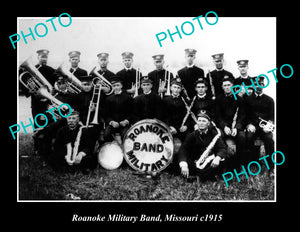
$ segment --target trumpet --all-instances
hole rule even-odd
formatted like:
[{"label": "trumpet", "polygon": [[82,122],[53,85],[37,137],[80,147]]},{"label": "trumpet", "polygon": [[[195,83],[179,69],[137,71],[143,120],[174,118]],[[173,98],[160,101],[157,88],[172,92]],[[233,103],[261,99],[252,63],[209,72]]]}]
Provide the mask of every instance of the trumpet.
[{"label": "trumpet", "polygon": [[108,92],[105,94],[108,95],[112,94],[113,90],[111,83],[102,75],[97,72],[96,70],[96,66],[92,69],[91,73],[92,73],[97,76],[96,80],[94,77],[93,82],[97,82],[98,83],[93,83],[94,85],[95,86],[100,84],[101,87],[104,87],[108,89]]},{"label": "trumpet", "polygon": [[275,125],[269,121],[267,121],[263,119],[260,117],[259,116],[260,123],[259,121],[259,126],[262,128],[268,130],[266,131],[274,132],[275,129]]},{"label": "trumpet", "polygon": [[137,68],[136,73],[135,88],[134,97],[133,95],[134,98],[138,96],[138,91],[140,83],[140,81],[139,68]]},{"label": "trumpet", "polygon": [[167,70],[166,68],[167,77],[168,75],[167,84],[167,89],[165,94],[166,96],[170,96],[171,95],[170,88],[170,84],[171,72],[167,71]]},{"label": "trumpet", "polygon": [[62,63],[57,69],[57,71],[61,73],[66,76],[67,76],[68,80],[68,84],[67,88],[70,93],[78,94],[79,93],[83,90],[83,86],[81,82],[82,81],[79,81],[77,77],[68,70]]},{"label": "trumpet", "polygon": [[19,66],[25,70],[25,72],[21,73],[19,77],[19,79],[20,83],[26,87],[29,91],[31,93],[38,95],[40,95],[40,90],[44,88],[48,88],[49,93],[53,93],[53,88],[51,84],[48,81],[39,71],[33,64],[31,57],[30,57]]}]

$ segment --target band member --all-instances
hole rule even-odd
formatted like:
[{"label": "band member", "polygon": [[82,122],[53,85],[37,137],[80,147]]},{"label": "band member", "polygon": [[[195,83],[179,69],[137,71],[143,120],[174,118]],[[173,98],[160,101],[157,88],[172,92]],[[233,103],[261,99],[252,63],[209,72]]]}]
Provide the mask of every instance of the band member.
[{"label": "band member", "polygon": [[129,128],[131,121],[131,114],[133,106],[133,99],[127,94],[122,90],[123,85],[120,77],[116,76],[111,79],[111,83],[114,91],[112,95],[108,96],[105,101],[105,118],[106,126],[104,134],[104,141],[113,141],[112,134],[119,132],[122,139]]},{"label": "band member", "polygon": [[185,49],[185,52],[186,66],[178,71],[178,74],[185,89],[189,98],[192,99],[196,94],[195,88],[194,87],[194,83],[200,78],[204,78],[204,72],[202,68],[197,67],[194,63],[196,56],[196,52],[198,52],[194,49]]},{"label": "band member", "polygon": [[[103,76],[110,82],[111,77],[115,75],[114,73],[107,69],[107,68],[109,61],[109,54],[107,53],[100,53],[96,56],[98,57],[98,61],[100,68],[100,69],[96,71]],[[95,77],[95,74],[91,73],[89,74]]]},{"label": "band member", "polygon": [[152,86],[152,91],[157,94],[161,96],[162,95],[166,92],[168,83],[168,75],[170,75],[170,80],[172,80],[174,75],[164,68],[164,55],[156,55],[152,56],[153,60],[154,60],[155,70],[152,71],[148,73],[148,78],[152,80],[153,88]]},{"label": "band member", "polygon": [[211,96],[210,97],[207,93],[208,89],[208,85],[207,81],[202,78],[195,82],[195,87],[196,95],[193,97],[192,102],[192,111],[196,116],[198,112],[207,113],[209,114],[212,120],[214,120],[215,116],[215,105],[214,101]]},{"label": "band member", "polygon": [[[260,154],[254,150],[254,140],[259,136],[264,143],[266,154],[271,155],[274,151],[274,147],[273,134],[268,127],[260,128],[259,124],[262,119],[271,123],[274,124],[274,100],[269,96],[263,93],[263,89],[258,86],[255,81],[256,92],[245,99],[247,114],[247,119],[248,123],[246,129],[247,143],[253,157],[248,157],[250,158],[249,162],[253,160],[258,160]],[[264,77],[260,77],[258,81],[260,86],[264,86]]]},{"label": "band member", "polygon": [[[248,75],[249,65],[248,66],[249,60],[239,60],[237,61],[238,67],[238,69],[240,73],[240,76],[234,80],[234,85],[242,85],[244,82],[245,86],[247,86],[251,85],[251,78],[255,83],[255,78]],[[237,94],[240,96],[249,96],[247,95],[243,95],[245,94],[245,90],[243,87],[242,90]],[[251,87],[247,89],[247,90],[250,96],[251,93],[253,93],[253,88]]]},{"label": "band member", "polygon": [[184,177],[189,178],[189,176],[198,175],[203,181],[209,179],[213,179],[215,175],[222,173],[223,165],[221,162],[227,156],[225,144],[220,136],[220,132],[214,127],[210,127],[211,119],[207,114],[200,113],[197,115],[198,125],[198,129],[189,134],[186,138],[181,147],[179,151],[179,166],[181,170],[181,173]]},{"label": "band member", "polygon": [[[137,70],[132,67],[133,62],[133,58],[134,54],[130,52],[124,52],[120,55],[122,55],[122,59],[124,66],[124,68],[118,72],[117,71],[116,75],[121,77],[123,84],[123,91],[124,91],[130,95],[131,95],[132,97],[135,92],[135,85],[139,85],[139,83],[136,83],[136,80]],[[138,82],[142,76],[142,72],[138,72]]]},{"label": "band member", "polygon": [[214,95],[214,97],[217,97],[218,95],[223,93],[222,84],[223,77],[224,78],[229,78],[233,80],[234,80],[234,77],[232,73],[228,71],[223,68],[224,62],[224,53],[219,53],[221,54],[216,54],[212,55],[214,66],[215,64],[216,69],[212,71],[207,74],[207,81],[208,79],[210,85],[209,92],[210,95]]},{"label": "band member", "polygon": [[152,90],[153,85],[153,81],[149,78],[146,76],[141,79],[141,87],[143,91],[144,92],[140,95],[134,98],[133,103],[133,117],[134,122],[141,121],[139,120],[146,119],[160,119],[161,121],[162,115],[162,101],[160,97],[154,92]]},{"label": "band member", "polygon": [[54,151],[51,158],[51,164],[55,169],[59,169],[63,167],[71,166],[75,166],[79,167],[82,171],[86,171],[86,169],[94,169],[97,165],[97,158],[93,152],[94,150],[95,142],[94,135],[91,135],[90,129],[83,126],[84,125],[80,122],[79,111],[73,110],[72,114],[67,117],[67,125],[59,129],[57,133],[54,145]]},{"label": "band member", "polygon": [[[228,165],[232,168],[238,168],[241,163],[244,163],[246,154],[245,151],[246,139],[244,130],[245,126],[245,119],[246,115],[245,110],[245,106],[242,98],[238,96],[237,100],[234,99],[231,89],[233,85],[233,79],[229,78],[223,78],[222,85],[223,90],[223,94],[219,94],[216,99],[216,119],[217,125],[221,130],[223,139],[228,143],[232,156],[230,161],[228,161]],[[233,149],[229,143],[233,140],[236,146],[236,151],[234,155]]]},{"label": "band member", "polygon": [[164,120],[164,121],[170,128],[170,130],[173,136],[178,138],[182,141],[184,140],[188,132],[188,127],[190,127],[189,123],[190,125],[189,117],[184,120],[185,117],[187,113],[187,106],[189,106],[189,102],[181,96],[182,86],[183,88],[182,83],[175,79],[171,82],[170,91],[171,89],[171,96],[165,96],[163,100]]},{"label": "band member", "polygon": [[87,71],[79,67],[80,57],[81,53],[78,51],[72,51],[68,53],[69,57],[69,61],[71,65],[71,67],[69,71],[76,77],[78,78],[82,76],[88,76],[88,75]]}]

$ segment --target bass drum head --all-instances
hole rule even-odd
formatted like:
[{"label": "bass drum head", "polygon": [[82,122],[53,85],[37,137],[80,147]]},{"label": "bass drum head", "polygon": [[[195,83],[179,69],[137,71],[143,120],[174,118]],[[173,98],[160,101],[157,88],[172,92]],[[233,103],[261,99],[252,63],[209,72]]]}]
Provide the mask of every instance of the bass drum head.
[{"label": "bass drum head", "polygon": [[113,141],[114,142],[105,143],[101,148],[98,155],[98,160],[99,164],[105,169],[108,170],[113,170],[119,168],[123,161],[123,151],[119,144],[117,142]]},{"label": "bass drum head", "polygon": [[167,125],[159,120],[155,119],[145,119],[136,123],[129,129],[124,137],[123,143],[124,153],[124,157],[129,166],[138,171],[142,173],[155,174],[161,171],[167,167],[171,162],[173,157],[174,149],[174,145],[173,138]]}]

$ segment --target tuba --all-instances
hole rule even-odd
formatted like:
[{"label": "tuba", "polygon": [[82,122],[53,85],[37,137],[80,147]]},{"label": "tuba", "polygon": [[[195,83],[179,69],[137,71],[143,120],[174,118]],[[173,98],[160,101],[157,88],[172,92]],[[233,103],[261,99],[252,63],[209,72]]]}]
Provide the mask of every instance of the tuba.
[{"label": "tuba", "polygon": [[72,93],[76,94],[80,93],[83,88],[83,86],[80,80],[65,67],[62,62],[62,64],[57,68],[57,71],[61,73],[66,76],[67,76],[68,80],[68,87],[67,87],[69,92]]},{"label": "tuba", "polygon": [[29,91],[31,93],[39,95],[41,89],[46,88],[51,93],[53,92],[53,88],[51,84],[48,81],[39,71],[34,65],[32,61],[31,57],[30,57],[21,64],[20,67],[24,69],[26,71],[19,75],[19,79],[20,83],[26,87]]},{"label": "tuba", "polygon": [[113,90],[111,83],[102,75],[97,72],[96,70],[96,66],[92,69],[91,73],[95,75],[96,75],[97,78],[94,78],[93,82],[94,86],[101,84],[101,87],[107,88],[108,90],[109,91],[105,94],[108,95],[112,94]]}]

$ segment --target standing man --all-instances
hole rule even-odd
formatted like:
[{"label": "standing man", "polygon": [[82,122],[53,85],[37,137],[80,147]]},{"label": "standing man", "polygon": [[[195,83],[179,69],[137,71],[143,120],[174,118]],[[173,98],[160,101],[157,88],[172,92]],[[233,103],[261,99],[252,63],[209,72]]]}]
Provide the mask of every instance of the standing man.
[{"label": "standing man", "polygon": [[224,53],[218,53],[220,54],[216,54],[212,55],[214,66],[215,64],[216,69],[211,72],[208,73],[207,76],[208,79],[210,84],[209,90],[209,94],[213,96],[213,97],[217,97],[218,95],[223,93],[222,84],[223,78],[228,78],[234,80],[234,77],[232,73],[228,71],[227,71],[223,68],[224,60]]},{"label": "standing man", "polygon": [[164,68],[164,55],[159,54],[161,55],[156,55],[152,56],[153,60],[154,60],[155,70],[152,71],[148,73],[148,78],[152,80],[152,86],[153,84],[152,91],[155,93],[161,96],[163,96],[167,89],[168,81],[168,75],[170,75],[170,80],[172,80],[174,75],[165,69]]},{"label": "standing man", "polygon": [[[256,81],[255,86],[257,91],[245,99],[247,114],[247,119],[248,123],[246,129],[246,133],[248,148],[250,149],[252,157],[249,157],[249,162],[253,160],[258,160],[260,154],[255,151],[254,140],[259,136],[264,143],[265,147],[266,154],[271,155],[274,151],[274,147],[273,134],[271,130],[267,127],[262,128],[258,125],[262,119],[273,124],[274,124],[274,100],[269,96],[263,93],[263,89],[258,86]],[[264,77],[260,77],[258,81],[260,86],[264,86]]]},{"label": "standing man", "polygon": [[162,119],[162,101],[160,97],[154,92],[152,91],[153,81],[149,78],[146,76],[142,78],[141,83],[141,87],[143,91],[143,93],[135,98],[134,97],[133,107],[133,111],[134,123],[141,120],[146,119]]},{"label": "standing man", "polygon": [[[134,54],[130,52],[124,52],[121,54],[124,67],[124,68],[115,74],[118,76],[122,79],[123,87],[123,91],[124,91],[130,95],[133,96],[135,92],[135,85],[140,85],[140,83],[136,83],[136,80],[137,70],[132,67],[133,62],[133,58]],[[142,76],[142,72],[138,72],[138,82]]]},{"label": "standing man", "polygon": [[[255,77],[251,77],[248,75],[249,65],[248,66],[249,60],[239,60],[237,61],[238,67],[238,69],[240,73],[240,76],[234,80],[234,85],[242,85],[243,82],[246,86],[252,85],[251,80],[252,79],[254,83],[255,81]],[[242,92],[241,90],[238,94],[240,96],[244,96],[245,92],[245,90],[246,89],[242,88]],[[253,89],[251,86],[250,88],[246,90],[249,92],[249,96],[253,91]],[[247,94],[246,96],[248,96]]]},{"label": "standing man", "polygon": [[123,86],[121,78],[118,76],[116,76],[111,79],[111,81],[113,88],[113,94],[109,96],[105,99],[105,118],[106,126],[104,134],[104,140],[107,142],[113,141],[113,136],[111,135],[119,131],[122,140],[131,123],[131,117],[133,106],[133,99],[126,93],[122,89]]},{"label": "standing man", "polygon": [[69,57],[69,61],[71,65],[71,67],[69,71],[76,77],[78,78],[83,76],[87,76],[88,74],[86,70],[82,69],[79,67],[80,57],[81,53],[78,51],[72,51],[68,53]]},{"label": "standing man", "polygon": [[196,52],[198,52],[194,49],[187,48],[185,51],[186,66],[178,71],[178,75],[186,91],[188,98],[192,99],[196,94],[196,92],[194,86],[195,82],[200,78],[204,78],[204,73],[203,69],[199,68],[200,67],[195,66],[194,62],[196,57]]},{"label": "standing man", "polygon": [[[109,61],[109,54],[107,53],[102,53],[104,52],[97,54],[98,60],[98,61],[100,68],[100,69],[95,71],[99,73],[99,74],[103,76],[110,82],[110,80],[115,74],[109,70],[107,68]],[[89,74],[95,77],[96,75],[93,73],[91,73]]]}]

